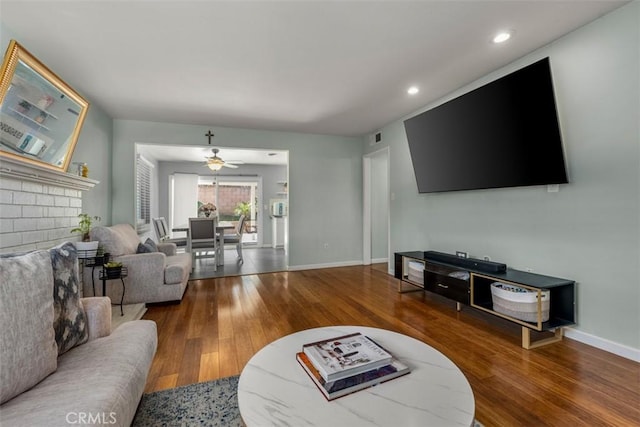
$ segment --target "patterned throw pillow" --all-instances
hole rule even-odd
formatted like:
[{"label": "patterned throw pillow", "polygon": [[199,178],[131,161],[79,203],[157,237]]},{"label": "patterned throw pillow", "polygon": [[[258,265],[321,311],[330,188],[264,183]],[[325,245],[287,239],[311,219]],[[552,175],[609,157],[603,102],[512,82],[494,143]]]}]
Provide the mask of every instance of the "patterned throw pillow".
[{"label": "patterned throw pillow", "polygon": [[54,287],[53,295],[54,299],[54,329],[59,356],[75,346],[86,342],[88,338],[87,321],[85,314],[82,308],[79,294],[78,263],[77,254],[74,244],[67,242],[49,250],[53,269]]},{"label": "patterned throw pillow", "polygon": [[149,238],[147,238],[147,240],[143,243],[138,244],[137,253],[147,253],[158,252],[158,250],[157,246],[155,242]]}]

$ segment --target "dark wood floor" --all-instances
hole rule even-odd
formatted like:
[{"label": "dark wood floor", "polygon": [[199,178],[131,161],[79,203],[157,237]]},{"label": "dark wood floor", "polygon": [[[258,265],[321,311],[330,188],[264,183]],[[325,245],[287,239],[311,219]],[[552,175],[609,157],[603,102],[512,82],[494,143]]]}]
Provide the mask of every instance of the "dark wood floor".
[{"label": "dark wood floor", "polygon": [[150,307],[144,317],[158,322],[159,347],[148,378],[146,392],[239,374],[252,355],[271,341],[299,330],[328,325],[365,325],[397,331],[421,340],[445,354],[463,371],[472,387],[476,402],[476,418],[487,426],[640,426],[640,364],[566,338],[561,342],[530,351],[520,348],[520,329],[505,321],[467,307],[457,313],[454,303],[434,295],[419,292],[399,294],[397,290],[398,281],[386,273],[386,265],[376,265],[265,274],[191,281],[181,304]]}]

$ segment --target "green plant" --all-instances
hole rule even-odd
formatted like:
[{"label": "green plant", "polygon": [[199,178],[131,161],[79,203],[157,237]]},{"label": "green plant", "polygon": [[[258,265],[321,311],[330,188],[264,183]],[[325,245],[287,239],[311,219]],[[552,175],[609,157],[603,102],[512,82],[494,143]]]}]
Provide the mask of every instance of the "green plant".
[{"label": "green plant", "polygon": [[107,268],[115,268],[122,267],[122,263],[120,262],[115,261],[111,261],[103,265]]},{"label": "green plant", "polygon": [[101,221],[101,217],[97,216],[91,216],[85,213],[80,213],[78,216],[80,219],[77,227],[73,228],[70,232],[72,233],[76,233],[78,232],[82,234],[82,241],[89,241],[90,239],[89,233],[91,229],[94,222]]},{"label": "green plant", "polygon": [[246,218],[250,218],[249,217],[251,210],[251,203],[249,202],[239,202],[236,206],[234,210],[234,213],[239,216],[244,214]]}]

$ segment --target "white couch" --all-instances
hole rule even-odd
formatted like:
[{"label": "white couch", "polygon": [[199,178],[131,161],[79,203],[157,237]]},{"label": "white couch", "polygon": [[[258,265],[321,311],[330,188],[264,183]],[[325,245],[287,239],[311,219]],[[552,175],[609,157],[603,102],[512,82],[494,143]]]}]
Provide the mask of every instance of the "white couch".
[{"label": "white couch", "polygon": [[[191,256],[187,253],[178,253],[175,243],[160,243],[156,244],[158,252],[146,253],[137,253],[141,241],[133,227],[128,224],[118,224],[110,227],[99,226],[92,229],[90,233],[91,239],[99,241],[105,252],[110,254],[110,260],[121,262],[128,271],[128,276],[124,279],[125,285],[124,304],[147,303],[153,303],[171,301],[180,301],[186,289],[192,264]],[[103,282],[99,280],[99,268],[90,268],[84,268],[84,296],[94,296],[93,289],[95,283],[96,294],[101,295]],[[106,294],[115,302],[120,302],[122,295],[122,286],[120,280],[110,280],[106,287]]]},{"label": "white couch", "polygon": [[0,361],[0,424],[8,426],[62,426],[80,424],[130,426],[146,384],[147,375],[157,348],[157,334],[155,322],[144,320],[126,322],[111,332],[111,303],[108,297],[79,298],[77,258],[73,244],[69,243],[48,251],[40,250],[25,254],[0,256],[0,271],[3,281],[0,291]]}]

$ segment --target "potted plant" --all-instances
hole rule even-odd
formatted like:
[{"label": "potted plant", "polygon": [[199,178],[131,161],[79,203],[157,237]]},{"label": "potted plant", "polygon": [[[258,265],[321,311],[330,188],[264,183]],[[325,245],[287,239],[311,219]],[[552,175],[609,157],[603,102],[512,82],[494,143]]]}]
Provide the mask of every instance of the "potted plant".
[{"label": "potted plant", "polygon": [[121,274],[122,268],[123,266],[121,262],[114,261],[110,261],[104,264],[105,272],[107,278],[119,278]]},{"label": "potted plant", "polygon": [[90,237],[89,233],[92,227],[93,223],[101,220],[100,216],[91,216],[85,213],[82,213],[78,215],[80,219],[77,227],[74,228],[69,232],[74,233],[82,233],[82,241],[73,243],[75,245],[79,258],[92,258],[96,256],[99,242],[90,242]]},{"label": "potted plant", "polygon": [[234,210],[234,213],[239,216],[244,214],[246,218],[249,218],[251,211],[251,203],[249,202],[239,202],[236,206]]},{"label": "potted plant", "polygon": [[74,233],[78,232],[82,233],[82,241],[86,242],[90,241],[90,236],[89,234],[92,227],[94,221],[101,221],[101,218],[99,216],[95,216],[91,217],[91,216],[85,213],[80,213],[78,216],[80,219],[77,227],[73,229],[69,232]]}]

